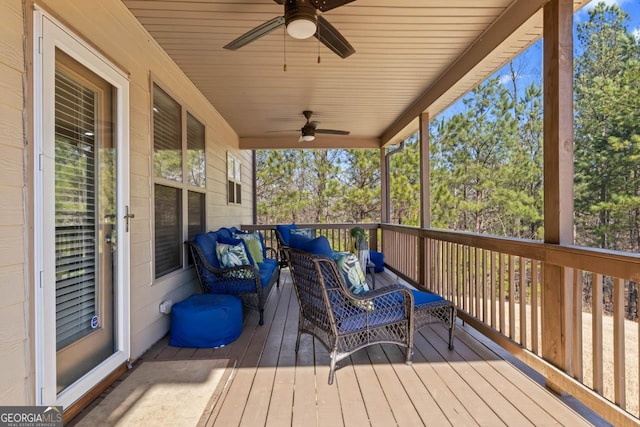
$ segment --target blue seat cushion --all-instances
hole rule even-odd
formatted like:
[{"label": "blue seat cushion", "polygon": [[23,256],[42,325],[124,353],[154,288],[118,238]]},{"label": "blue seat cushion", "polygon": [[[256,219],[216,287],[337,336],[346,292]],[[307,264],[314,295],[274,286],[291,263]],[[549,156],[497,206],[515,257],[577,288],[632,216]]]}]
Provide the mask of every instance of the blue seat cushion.
[{"label": "blue seat cushion", "polygon": [[210,233],[199,233],[194,238],[194,242],[199,246],[203,253],[206,259],[212,266],[216,268],[221,268],[217,258],[215,250],[218,236],[214,234]]},{"label": "blue seat cushion", "polygon": [[289,240],[290,234],[290,230],[293,229],[297,229],[297,225],[293,223],[289,225],[277,225],[276,228],[279,231],[283,241],[285,245],[289,246],[290,244]]},{"label": "blue seat cushion", "polygon": [[171,311],[170,346],[197,348],[208,348],[217,347],[228,344],[236,340],[241,334],[243,325],[242,302],[237,296],[227,295],[197,294],[189,297],[173,306]]},{"label": "blue seat cushion", "polygon": [[414,290],[411,290],[414,298],[414,307],[418,307],[418,306],[438,301],[442,301],[446,299],[436,294]]},{"label": "blue seat cushion", "polygon": [[316,255],[320,255],[324,256],[331,257],[333,252],[330,244],[328,240],[325,236],[320,236],[316,238],[308,241],[304,243],[300,249],[304,251],[309,252]]},{"label": "blue seat cushion", "polygon": [[291,234],[289,238],[289,245],[291,248],[298,249],[302,249],[304,244],[312,240],[312,238],[305,236],[307,235],[299,234]]},{"label": "blue seat cushion", "polygon": [[264,258],[263,263],[260,264],[269,264],[273,266],[273,271],[275,271],[275,270],[279,264],[279,263],[277,259],[268,258]]},{"label": "blue seat cushion", "polygon": [[[372,326],[377,326],[397,321],[404,317],[404,309],[399,305],[397,308],[392,307],[388,307],[381,309],[377,307],[372,312],[363,308],[353,309],[349,309],[349,314],[345,313],[335,313],[336,315],[349,316],[338,323],[340,332],[353,332]],[[410,290],[414,298],[414,307],[418,307],[422,305],[444,300],[444,298],[436,294],[414,290]],[[398,297],[398,302],[402,299]]]},{"label": "blue seat cushion", "polygon": [[403,318],[404,316],[404,311],[401,306],[396,309],[368,311],[363,309],[359,309],[357,314],[348,317],[339,322],[338,327],[339,331],[343,333],[347,333],[359,331],[364,329],[383,325],[395,322]]},{"label": "blue seat cushion", "polygon": [[[265,262],[258,264],[259,272],[261,282],[263,289],[268,284],[272,277],[275,271],[278,267],[278,263],[277,260],[266,259],[264,260],[270,262]],[[276,261],[274,263],[270,261]]]},{"label": "blue seat cushion", "polygon": [[208,232],[212,234],[216,234],[220,237],[230,239],[232,238],[233,230],[229,228],[222,227],[215,231]]}]

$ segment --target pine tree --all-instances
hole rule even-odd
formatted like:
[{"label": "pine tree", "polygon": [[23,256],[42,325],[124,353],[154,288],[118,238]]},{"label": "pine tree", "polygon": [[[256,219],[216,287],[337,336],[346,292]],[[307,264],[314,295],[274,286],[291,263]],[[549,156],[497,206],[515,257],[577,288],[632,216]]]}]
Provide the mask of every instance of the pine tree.
[{"label": "pine tree", "polygon": [[640,201],[640,183],[638,179],[638,163],[640,152],[640,118],[638,107],[640,74],[638,41],[627,31],[626,24],[630,18],[618,6],[601,3],[589,12],[589,20],[577,26],[577,36],[582,50],[576,60],[575,92],[576,96],[575,173],[577,244],[622,250],[638,250],[638,221]]}]

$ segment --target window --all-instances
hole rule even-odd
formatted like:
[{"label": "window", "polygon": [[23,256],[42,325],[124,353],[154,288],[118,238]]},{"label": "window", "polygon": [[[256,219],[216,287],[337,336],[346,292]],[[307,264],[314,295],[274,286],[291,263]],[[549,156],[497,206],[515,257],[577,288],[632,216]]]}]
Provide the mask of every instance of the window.
[{"label": "window", "polygon": [[198,233],[205,231],[205,195],[206,173],[205,150],[205,126],[156,84],[153,84],[153,139],[154,143],[153,158],[154,171],[155,267],[155,277],[158,278],[192,264],[183,247],[183,241],[192,238]]},{"label": "window", "polygon": [[228,187],[228,204],[241,204],[241,164],[239,160],[235,158],[230,154],[227,154],[227,165]]}]

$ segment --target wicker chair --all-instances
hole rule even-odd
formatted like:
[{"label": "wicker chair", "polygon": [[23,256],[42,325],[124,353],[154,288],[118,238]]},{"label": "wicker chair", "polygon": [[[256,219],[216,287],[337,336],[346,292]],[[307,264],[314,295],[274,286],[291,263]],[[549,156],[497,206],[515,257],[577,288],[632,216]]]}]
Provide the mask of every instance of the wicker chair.
[{"label": "wicker chair", "polygon": [[[236,295],[240,297],[245,308],[259,311],[260,316],[259,324],[264,325],[264,309],[267,298],[275,282],[279,287],[280,271],[279,266],[276,265],[269,277],[265,278],[265,284],[261,275],[261,267],[257,266],[247,265],[228,268],[216,268],[208,261],[203,248],[193,239],[185,243],[190,249],[195,264],[195,268],[202,294],[207,294],[211,293]],[[275,250],[271,248],[265,248],[268,254],[275,255]]]},{"label": "wicker chair", "polygon": [[278,247],[278,252],[279,268],[288,268],[288,262],[286,250],[290,247],[285,243],[285,240],[282,235],[281,231],[276,227],[275,230],[276,239]]},{"label": "wicker chair", "polygon": [[443,300],[414,307],[414,295],[409,289],[401,285],[394,285],[369,291],[363,294],[355,295],[349,292],[334,261],[330,258],[287,248],[286,250],[291,274],[300,308],[296,353],[299,348],[301,333],[307,333],[316,337],[329,351],[331,359],[328,383],[332,384],[337,363],[356,351],[371,345],[383,343],[391,343],[406,347],[406,363],[411,364],[414,331],[418,328],[434,322],[442,322],[449,325],[450,333],[449,347],[453,349],[453,333],[455,322],[455,308],[451,302]]}]

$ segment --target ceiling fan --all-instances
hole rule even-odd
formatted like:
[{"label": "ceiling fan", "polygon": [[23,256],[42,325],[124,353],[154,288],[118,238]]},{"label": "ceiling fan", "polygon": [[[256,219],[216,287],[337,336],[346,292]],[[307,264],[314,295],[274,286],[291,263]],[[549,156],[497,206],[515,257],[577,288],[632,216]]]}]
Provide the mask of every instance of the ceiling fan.
[{"label": "ceiling fan", "polygon": [[326,12],[355,0],[273,0],[280,5],[284,4],[284,16],[278,16],[256,27],[224,46],[227,50],[235,50],[268,34],[281,26],[285,25],[288,34],[292,37],[299,39],[304,39],[314,36],[321,42],[340,57],[345,58],[353,54],[355,50],[336,28],[331,25],[323,16],[317,15],[317,11]]},{"label": "ceiling fan", "polygon": [[316,129],[319,122],[315,121],[310,121],[313,112],[308,110],[304,110],[303,114],[306,119],[306,123],[301,129],[301,135],[298,142],[309,142],[315,140],[315,133],[322,134],[345,135],[349,135],[349,131],[338,130],[328,129]]}]

